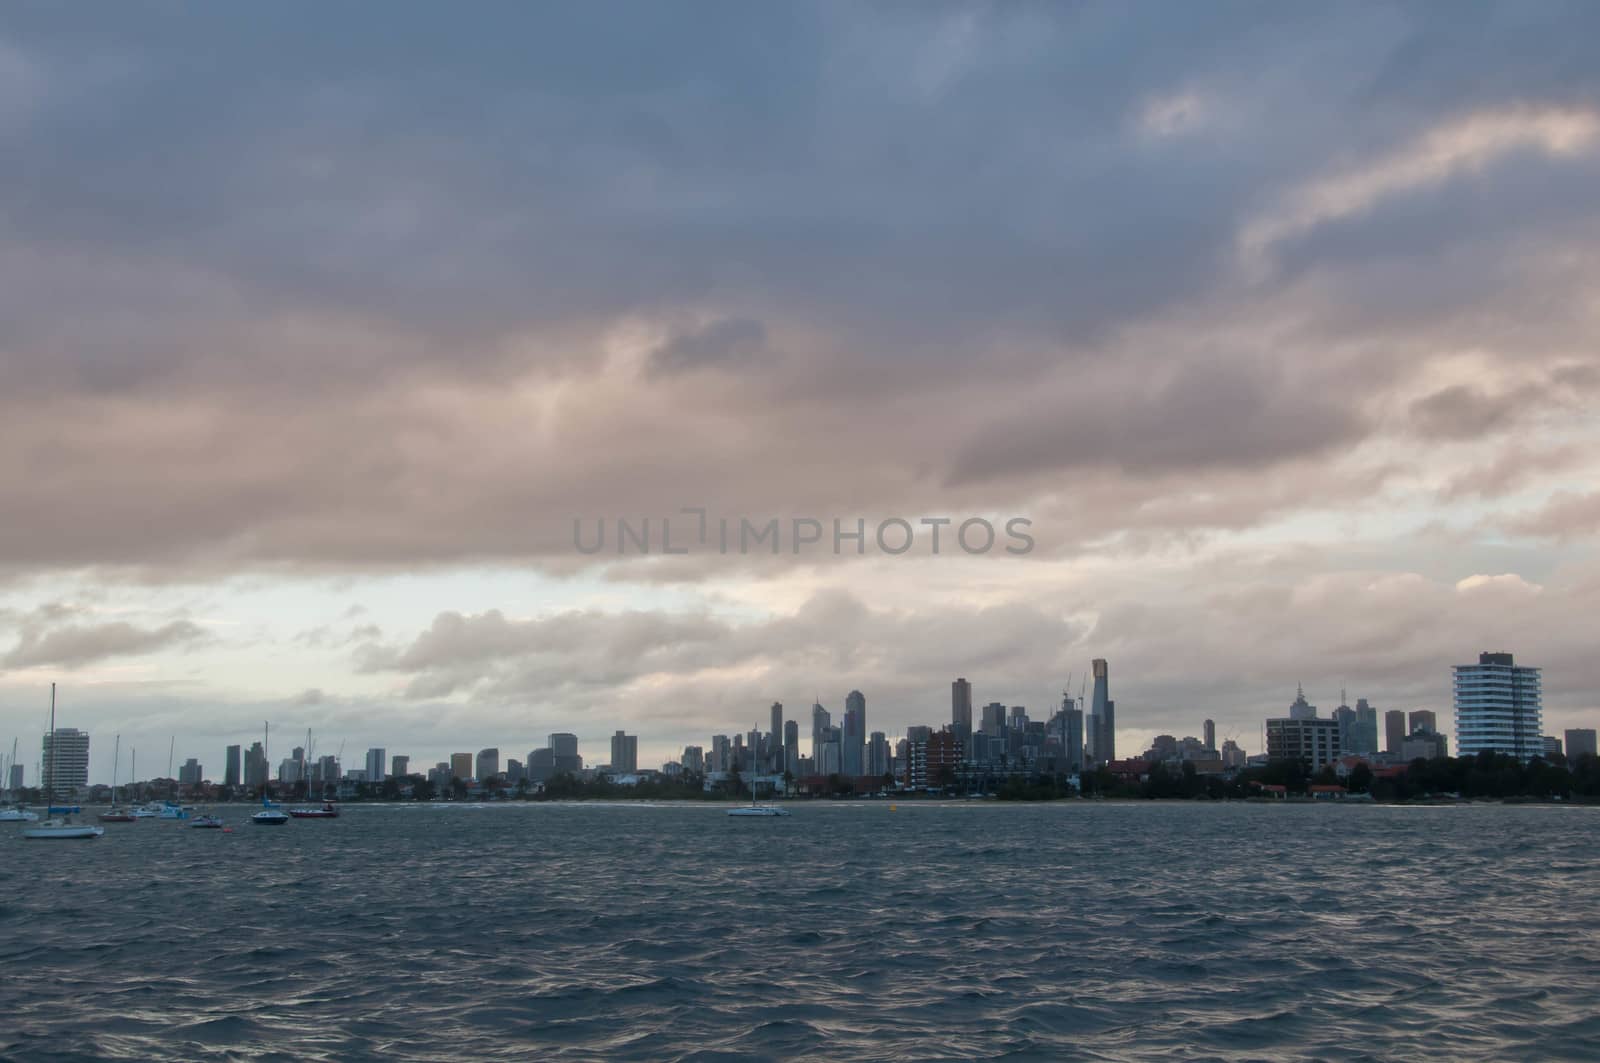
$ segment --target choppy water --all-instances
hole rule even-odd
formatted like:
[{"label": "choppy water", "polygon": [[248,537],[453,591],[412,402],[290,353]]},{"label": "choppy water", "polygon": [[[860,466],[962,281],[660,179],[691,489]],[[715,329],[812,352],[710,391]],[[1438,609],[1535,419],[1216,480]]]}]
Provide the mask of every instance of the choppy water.
[{"label": "choppy water", "polygon": [[789,820],[730,819],[716,806],[350,807],[342,820],[252,828],[238,808],[232,835],[156,821],[111,826],[96,843],[39,843],[0,833],[0,1043],[7,1058],[516,1058],[1149,1059],[1236,1058],[1417,1059],[1600,1058],[1600,808],[1502,807],[1417,808],[1075,803],[1035,806],[858,803],[800,805]]}]

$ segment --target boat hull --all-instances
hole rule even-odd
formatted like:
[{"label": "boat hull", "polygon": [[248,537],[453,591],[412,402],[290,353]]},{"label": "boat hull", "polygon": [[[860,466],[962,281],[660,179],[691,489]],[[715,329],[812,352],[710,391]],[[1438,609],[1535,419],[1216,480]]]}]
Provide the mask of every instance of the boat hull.
[{"label": "boat hull", "polygon": [[76,826],[58,827],[42,826],[24,829],[22,833],[25,839],[38,840],[86,840],[100,837],[105,833],[103,828],[88,826]]},{"label": "boat hull", "polygon": [[281,826],[288,822],[289,817],[282,813],[264,813],[257,813],[250,818],[253,824],[263,826]]}]

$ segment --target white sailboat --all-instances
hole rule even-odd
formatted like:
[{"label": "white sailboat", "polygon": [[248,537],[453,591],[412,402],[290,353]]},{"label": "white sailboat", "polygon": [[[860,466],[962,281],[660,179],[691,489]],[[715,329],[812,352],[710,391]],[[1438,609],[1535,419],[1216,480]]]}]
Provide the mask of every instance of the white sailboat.
[{"label": "white sailboat", "polygon": [[788,810],[771,804],[763,805],[757,803],[755,781],[752,777],[751,788],[751,805],[731,809],[727,814],[731,817],[787,817],[791,814]]},{"label": "white sailboat", "polygon": [[[0,810],[0,822],[31,822],[39,820],[38,814],[27,810],[18,799],[15,806]],[[10,757],[6,764],[5,778],[9,780],[10,776],[9,767],[16,763],[17,747],[17,738],[14,739]],[[19,794],[12,794],[14,801],[18,798]]]},{"label": "white sailboat", "polygon": [[[281,826],[289,821],[289,815],[272,802],[268,796],[265,781],[262,790],[262,810],[252,815],[251,820],[255,825],[270,826]],[[264,725],[263,760],[270,765],[269,753],[270,731],[269,725]]]},{"label": "white sailboat", "polygon": [[[104,828],[71,822],[70,814],[64,814],[58,817],[54,816],[35,826],[24,828],[22,834],[25,839],[45,840],[92,839],[104,835]],[[49,771],[45,772],[46,808],[50,808],[53,795],[52,785],[55,772],[55,704],[56,688],[53,682],[51,696],[51,709],[50,732],[52,743],[52,760]]]}]

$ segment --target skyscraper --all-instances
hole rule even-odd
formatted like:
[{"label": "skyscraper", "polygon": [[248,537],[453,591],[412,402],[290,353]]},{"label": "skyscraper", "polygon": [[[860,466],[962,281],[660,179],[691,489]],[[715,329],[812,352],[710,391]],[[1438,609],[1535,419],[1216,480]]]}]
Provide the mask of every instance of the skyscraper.
[{"label": "skyscraper", "polygon": [[784,769],[785,760],[784,755],[785,735],[783,715],[783,706],[781,702],[775,701],[772,705],[770,711],[770,743],[772,770],[780,772]]},{"label": "skyscraper", "polygon": [[409,755],[393,755],[391,758],[391,769],[390,774],[397,779],[405,779],[409,774]]},{"label": "skyscraper", "polygon": [[203,768],[196,758],[188,758],[184,764],[179,768],[178,779],[179,785],[190,786],[197,786],[203,781]]},{"label": "skyscraper", "polygon": [[970,756],[973,729],[972,696],[971,684],[963,677],[958,677],[952,684],[952,720],[951,731],[956,737],[964,756]]},{"label": "skyscraper", "polygon": [[784,753],[784,770],[792,775],[799,776],[799,726],[796,720],[787,720],[784,725],[783,749]]},{"label": "skyscraper", "polygon": [[1066,773],[1081,773],[1085,765],[1084,734],[1084,715],[1082,710],[1070,695],[1064,695],[1061,709],[1062,742],[1066,764]]},{"label": "skyscraper", "polygon": [[75,728],[59,728],[44,735],[42,742],[42,772],[49,788],[57,795],[70,794],[87,786],[90,735]]},{"label": "skyscraper", "polygon": [[368,749],[366,754],[365,769],[365,778],[368,783],[380,783],[384,781],[386,769],[386,750],[380,747]]},{"label": "skyscraper", "polygon": [[476,778],[481,781],[497,777],[500,773],[500,755],[497,747],[489,747],[479,751],[476,758]]},{"label": "skyscraper", "polygon": [[1353,733],[1354,745],[1349,751],[1359,754],[1370,755],[1378,752],[1377,710],[1364,698],[1359,698],[1355,707],[1356,721]]},{"label": "skyscraper", "polygon": [[811,753],[814,761],[819,758],[821,747],[826,740],[826,736],[831,724],[831,714],[819,703],[813,703],[812,710]]},{"label": "skyscraper", "polygon": [[1209,750],[1216,750],[1216,726],[1214,720],[1210,719],[1206,719],[1203,723],[1203,735],[1205,748]]},{"label": "skyscraper", "polygon": [[877,778],[889,774],[891,756],[888,742],[884,732],[879,731],[871,733],[866,749],[865,765],[863,774]]},{"label": "skyscraper", "polygon": [[241,783],[241,746],[237,745],[226,746],[224,785],[230,788],[237,788]]},{"label": "skyscraper", "polygon": [[268,779],[268,767],[264,748],[262,742],[253,742],[245,754],[244,765],[244,784],[246,788],[253,790],[264,786]]},{"label": "skyscraper", "polygon": [[11,764],[9,771],[8,789],[14,792],[22,789],[24,784],[24,764]]},{"label": "skyscraper", "polygon": [[1437,733],[1437,718],[1435,712],[1428,710],[1415,710],[1408,715],[1410,733]]},{"label": "skyscraper", "polygon": [[467,752],[451,753],[450,760],[450,769],[452,780],[457,779],[466,780],[472,778],[473,762],[472,754]]},{"label": "skyscraper", "polygon": [[1006,708],[1001,702],[993,702],[984,706],[981,715],[981,731],[986,736],[997,737],[1003,734],[1006,724]]},{"label": "skyscraper", "polygon": [[1457,751],[1460,757],[1473,757],[1484,751],[1507,754],[1525,761],[1542,754],[1542,693],[1540,668],[1514,665],[1513,654],[1501,652],[1480,653],[1478,665],[1462,665],[1453,667],[1454,708]]},{"label": "skyscraper", "polygon": [[1388,710],[1385,714],[1385,727],[1386,747],[1385,752],[1397,755],[1402,754],[1406,732],[1406,714],[1401,710]]},{"label": "skyscraper", "polygon": [[1289,709],[1289,719],[1301,720],[1318,719],[1318,712],[1316,706],[1309,704],[1304,696],[1303,685],[1297,685],[1297,695]]},{"label": "skyscraper", "polygon": [[841,762],[840,773],[848,777],[864,775],[863,755],[864,745],[867,737],[866,724],[866,705],[864,695],[858,690],[851,690],[846,699],[846,711],[840,731],[841,748],[840,752]]},{"label": "skyscraper", "polygon": [[1094,764],[1102,764],[1115,759],[1114,719],[1114,703],[1109,697],[1109,681],[1108,664],[1105,659],[1096,659],[1091,662],[1094,686],[1088,729],[1088,757]]},{"label": "skyscraper", "polygon": [[611,767],[613,772],[619,774],[633,774],[637,772],[637,735],[627,735],[623,730],[617,730],[611,740]]}]

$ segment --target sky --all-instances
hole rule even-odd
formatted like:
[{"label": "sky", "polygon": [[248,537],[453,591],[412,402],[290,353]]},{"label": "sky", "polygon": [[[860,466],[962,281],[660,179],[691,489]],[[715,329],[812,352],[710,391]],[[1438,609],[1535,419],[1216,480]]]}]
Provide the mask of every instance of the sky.
[{"label": "sky", "polygon": [[[1326,714],[1345,697],[1448,717],[1451,667],[1497,649],[1544,669],[1545,733],[1600,724],[1593,614],[1599,601],[1600,7],[1535,1],[1515,4],[528,4],[7,5],[0,19],[0,755],[14,736],[31,782],[55,682],[61,724],[91,731],[92,780],[110,781],[113,748],[145,778],[193,756],[220,778],[224,745],[255,740],[270,720],[274,761],[306,738],[352,767],[374,745],[423,765],[490,745],[519,760],[557,730],[577,733],[589,763],[605,762],[614,729],[637,733],[644,766],[761,724],[776,699],[796,718],[862,689],[871,731],[949,722],[951,679],[1041,719],[1105,657],[1123,754],[1161,733],[1199,736],[1204,718],[1252,751],[1300,684]],[[652,521],[652,551],[617,550],[617,520]],[[999,530],[990,551],[962,550],[954,529],[977,518]],[[738,528],[777,519],[780,548],[738,549]],[[823,538],[795,549],[795,521]]]}]

